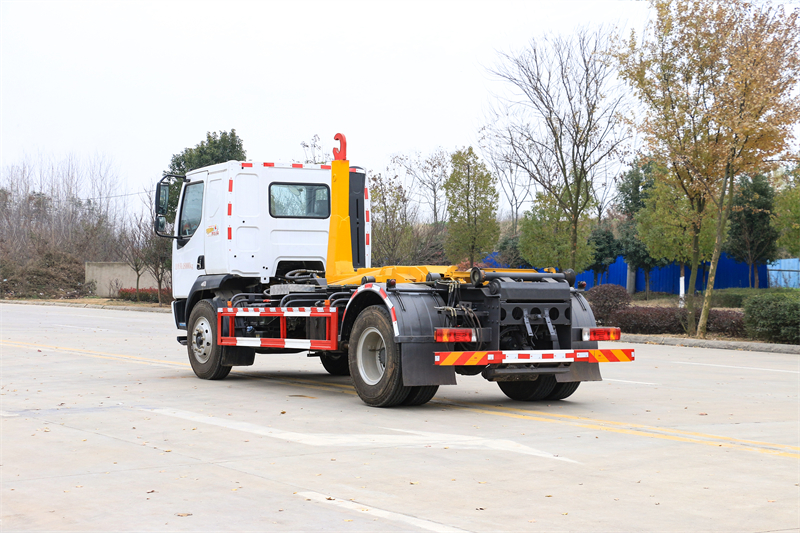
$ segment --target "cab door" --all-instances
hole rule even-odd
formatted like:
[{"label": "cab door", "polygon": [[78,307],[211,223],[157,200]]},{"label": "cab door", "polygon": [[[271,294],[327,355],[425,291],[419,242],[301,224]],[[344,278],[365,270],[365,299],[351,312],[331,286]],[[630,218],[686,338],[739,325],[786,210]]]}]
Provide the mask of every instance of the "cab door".
[{"label": "cab door", "polygon": [[204,201],[207,171],[190,175],[191,181],[184,185],[176,219],[176,230],[178,238],[174,241],[173,256],[173,294],[175,298],[186,298],[197,277],[205,274],[204,241],[203,227]]}]

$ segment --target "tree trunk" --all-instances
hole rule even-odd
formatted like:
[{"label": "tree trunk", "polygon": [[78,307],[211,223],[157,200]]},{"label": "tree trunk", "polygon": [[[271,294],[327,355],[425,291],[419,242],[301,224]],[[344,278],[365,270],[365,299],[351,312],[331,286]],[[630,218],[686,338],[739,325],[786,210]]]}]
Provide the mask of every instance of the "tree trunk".
[{"label": "tree trunk", "polygon": [[755,265],[754,263],[754,280],[755,282],[753,287],[757,289],[760,288],[759,281],[758,266],[757,262]]},{"label": "tree trunk", "polygon": [[685,277],[685,265],[682,261],[681,263],[679,263],[680,271],[680,275],[679,298],[679,308],[685,308],[685,283],[684,285]]},{"label": "tree trunk", "polygon": [[[721,194],[720,201],[721,206],[717,220],[715,245],[709,271],[708,283],[706,287],[701,315],[698,325],[698,337],[705,338],[710,305],[718,262],[722,251],[724,233],[728,218],[732,210],[734,186],[735,181],[733,176],[727,170],[729,183],[723,185],[723,190]],[[725,203],[726,199],[727,194],[727,204]]]},{"label": "tree trunk", "polygon": [[649,267],[644,269],[645,283],[645,299],[649,301],[650,283],[650,271]]},{"label": "tree trunk", "polygon": [[569,268],[576,269],[577,243],[578,227],[577,229],[578,223],[577,219],[573,219],[572,223],[571,232],[571,246],[570,263],[571,263]]},{"label": "tree trunk", "polygon": [[687,315],[688,319],[687,328],[687,332],[689,336],[694,336],[696,332],[696,326],[695,317],[696,315],[694,294],[695,290],[700,259],[699,248],[699,231],[693,224],[692,229],[692,259],[688,292],[688,304]]},{"label": "tree trunk", "polygon": [[598,286],[598,273],[597,271],[593,271],[594,277],[594,285],[592,286]]},{"label": "tree trunk", "polygon": [[753,264],[748,262],[747,264],[748,266],[748,287],[751,288],[753,287],[752,280],[752,276]]},{"label": "tree trunk", "polygon": [[136,288],[136,301],[139,302],[140,300],[139,288],[140,282],[140,278],[141,274],[138,272],[137,271]]}]

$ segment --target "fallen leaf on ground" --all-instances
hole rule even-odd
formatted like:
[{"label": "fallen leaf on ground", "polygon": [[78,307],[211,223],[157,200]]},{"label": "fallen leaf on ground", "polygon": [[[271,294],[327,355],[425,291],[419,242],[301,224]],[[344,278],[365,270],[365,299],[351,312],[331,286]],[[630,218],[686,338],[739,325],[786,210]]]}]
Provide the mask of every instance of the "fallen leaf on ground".
[{"label": "fallen leaf on ground", "polygon": [[192,516],[192,513],[176,513],[175,515],[179,517],[183,517]]}]

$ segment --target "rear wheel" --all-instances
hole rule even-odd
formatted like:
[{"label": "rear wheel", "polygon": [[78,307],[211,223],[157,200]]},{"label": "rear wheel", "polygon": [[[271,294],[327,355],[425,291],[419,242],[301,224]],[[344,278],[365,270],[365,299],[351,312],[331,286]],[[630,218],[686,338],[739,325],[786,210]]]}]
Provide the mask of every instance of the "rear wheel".
[{"label": "rear wheel", "polygon": [[563,382],[556,384],[553,390],[545,399],[548,400],[561,400],[566,398],[573,394],[577,389],[581,382]]},{"label": "rear wheel", "polygon": [[403,386],[399,346],[394,341],[394,333],[387,310],[381,306],[371,306],[366,309],[356,318],[350,338],[349,353],[349,361],[350,373],[356,390],[360,398],[368,405],[380,407],[391,407],[401,403],[409,396],[410,388]]},{"label": "rear wheel", "polygon": [[402,403],[403,405],[412,406],[423,405],[433,398],[438,390],[439,386],[434,384],[433,386],[416,386],[410,387],[411,391],[407,397]]},{"label": "rear wheel", "polygon": [[345,376],[350,374],[349,364],[347,354],[337,353],[327,353],[327,352],[320,355],[320,359],[323,366],[329,374],[337,376]]},{"label": "rear wheel", "polygon": [[551,394],[556,385],[555,377],[551,375],[540,375],[535,381],[500,381],[498,384],[501,390],[505,395],[513,400],[520,401],[537,401],[545,399]]},{"label": "rear wheel", "polygon": [[215,310],[209,300],[202,300],[195,305],[191,312],[188,324],[187,344],[189,360],[193,370],[197,376],[203,379],[217,380],[225,377],[231,372],[231,366],[222,366],[222,355],[223,347],[218,345],[216,338],[217,334],[216,327],[217,322]]}]

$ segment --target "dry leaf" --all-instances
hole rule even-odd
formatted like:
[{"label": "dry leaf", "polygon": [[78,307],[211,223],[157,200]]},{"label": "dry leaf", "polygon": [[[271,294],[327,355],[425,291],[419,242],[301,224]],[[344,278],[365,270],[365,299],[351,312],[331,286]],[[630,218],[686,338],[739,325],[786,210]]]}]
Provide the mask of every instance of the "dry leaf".
[{"label": "dry leaf", "polygon": [[192,516],[192,513],[176,513],[175,515],[179,517],[185,517]]}]

